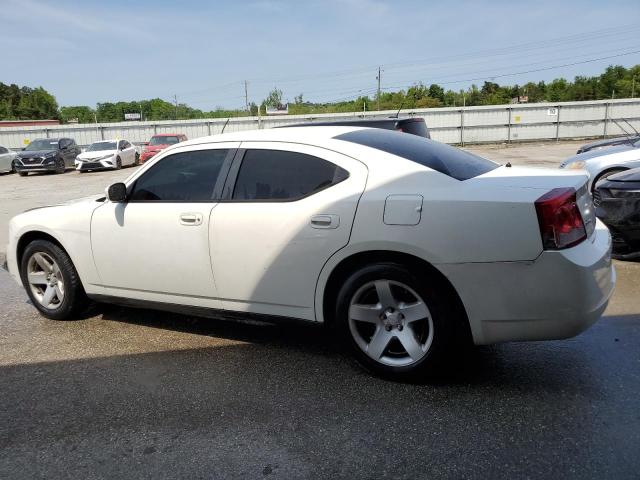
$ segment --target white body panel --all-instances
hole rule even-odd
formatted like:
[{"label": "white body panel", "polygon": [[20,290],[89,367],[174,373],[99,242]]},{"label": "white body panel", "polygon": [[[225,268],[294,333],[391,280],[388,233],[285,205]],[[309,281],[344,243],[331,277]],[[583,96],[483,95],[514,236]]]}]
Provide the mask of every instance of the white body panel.
[{"label": "white body panel", "polygon": [[[364,164],[340,154],[313,146],[258,142],[243,142],[241,148],[285,150],[308,154],[327,160],[349,171],[349,178],[332,187],[297,201],[289,202],[235,202],[221,203],[212,211],[211,232],[211,247],[214,272],[225,309],[297,317],[315,321],[314,300],[316,282],[324,263],[338,250],[348,243],[357,204],[366,184],[367,170]],[[335,223],[331,228],[315,228],[311,220],[316,216],[333,216]]]},{"label": "white body panel", "polygon": [[[268,314],[324,321],[323,302],[326,283],[332,271],[344,260],[357,253],[382,250],[412,255],[431,264],[445,276],[462,300],[476,344],[510,340],[532,340],[571,336],[588,327],[603,312],[615,284],[615,273],[610,261],[610,235],[600,222],[588,239],[572,248],[559,251],[543,250],[534,202],[554,187],[582,187],[587,179],[584,172],[499,167],[483,175],[462,182],[418,164],[381,151],[332,138],[358,128],[348,127],[313,127],[237,133],[194,140],[168,148],[133,173],[125,182],[129,186],[163,158],[176,152],[212,148],[259,148],[282,149],[318,156],[346,169],[350,178],[299,200],[287,202],[224,201],[207,203],[139,203],[119,204],[89,200],[63,206],[34,210],[13,218],[10,224],[8,263],[11,272],[19,282],[17,253],[20,237],[30,231],[44,231],[59,241],[73,259],[87,293]],[[393,217],[403,221],[384,223],[386,201],[405,195],[412,201],[394,203]],[[198,213],[203,223],[197,226],[179,225],[181,213]],[[312,228],[311,219],[318,214],[334,228]],[[418,198],[423,199],[419,217],[414,214]]]}]

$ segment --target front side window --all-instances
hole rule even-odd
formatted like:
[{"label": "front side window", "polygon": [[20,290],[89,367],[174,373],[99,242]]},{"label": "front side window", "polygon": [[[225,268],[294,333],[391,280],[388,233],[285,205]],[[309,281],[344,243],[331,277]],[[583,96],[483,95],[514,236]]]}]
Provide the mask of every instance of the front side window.
[{"label": "front side window", "polygon": [[130,201],[203,202],[213,200],[214,188],[225,159],[229,151],[228,149],[217,149],[213,150],[201,150],[177,153],[164,158],[142,175],[136,182],[130,196]]},{"label": "front side window", "polygon": [[327,161],[313,156],[300,153],[286,151],[257,149],[246,151],[237,178],[233,195],[233,200],[282,200],[289,201],[298,199],[309,195],[340,182],[349,176],[348,172],[340,167]]}]

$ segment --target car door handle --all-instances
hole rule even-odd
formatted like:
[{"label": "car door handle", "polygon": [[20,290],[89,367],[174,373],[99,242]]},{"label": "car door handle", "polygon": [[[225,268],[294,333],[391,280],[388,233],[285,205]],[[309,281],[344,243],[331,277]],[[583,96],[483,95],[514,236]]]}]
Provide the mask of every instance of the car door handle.
[{"label": "car door handle", "polygon": [[180,215],[180,224],[187,226],[196,226],[202,224],[202,214],[198,213],[184,213]]},{"label": "car door handle", "polygon": [[316,215],[311,218],[311,224],[312,228],[323,229],[336,229],[339,225],[339,215],[320,214],[322,215]]}]

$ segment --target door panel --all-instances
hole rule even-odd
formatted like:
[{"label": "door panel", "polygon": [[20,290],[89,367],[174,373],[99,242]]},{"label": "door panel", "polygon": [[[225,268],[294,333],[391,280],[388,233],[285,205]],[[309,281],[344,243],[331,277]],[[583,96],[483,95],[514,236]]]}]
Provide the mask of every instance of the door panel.
[{"label": "door panel", "polygon": [[[172,303],[220,308],[210,263],[208,233],[210,213],[215,208],[215,203],[116,203],[107,202],[93,213],[91,239],[94,258],[102,283],[111,295]],[[186,214],[203,219],[199,224],[184,224],[181,220]]]},{"label": "door panel", "polygon": [[213,267],[219,294],[225,309],[295,317],[314,320],[314,299],[316,282],[322,268],[329,257],[348,243],[357,204],[366,184],[367,170],[361,162],[328,150],[301,145],[252,142],[243,142],[240,148],[293,151],[322,158],[349,171],[349,177],[341,182],[297,201],[224,201],[211,211],[210,236]]}]

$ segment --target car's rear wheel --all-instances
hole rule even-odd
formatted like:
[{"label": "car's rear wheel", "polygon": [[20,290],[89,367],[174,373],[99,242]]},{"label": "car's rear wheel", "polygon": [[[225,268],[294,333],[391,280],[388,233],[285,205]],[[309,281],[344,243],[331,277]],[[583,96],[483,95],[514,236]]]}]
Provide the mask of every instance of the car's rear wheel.
[{"label": "car's rear wheel", "polygon": [[341,336],[357,361],[369,370],[379,375],[398,380],[411,380],[439,373],[446,351],[453,343],[457,309],[445,291],[439,287],[436,280],[419,275],[402,265],[391,263],[378,263],[363,268],[353,273],[344,283],[339,293],[336,308],[336,320]]},{"label": "car's rear wheel", "polygon": [[22,256],[20,272],[23,284],[34,306],[47,318],[58,320],[69,319],[82,312],[87,306],[89,302],[76,270],[71,260],[65,251],[57,245],[47,240],[36,240],[28,244]]},{"label": "car's rear wheel", "polygon": [[140,157],[139,153],[135,153],[135,158],[134,165],[136,166],[140,165]]},{"label": "car's rear wheel", "polygon": [[120,169],[122,168],[122,164],[121,159],[120,157],[117,157],[116,162],[116,169]]}]

